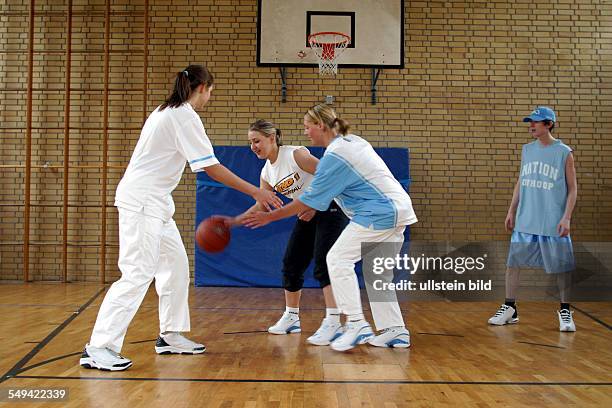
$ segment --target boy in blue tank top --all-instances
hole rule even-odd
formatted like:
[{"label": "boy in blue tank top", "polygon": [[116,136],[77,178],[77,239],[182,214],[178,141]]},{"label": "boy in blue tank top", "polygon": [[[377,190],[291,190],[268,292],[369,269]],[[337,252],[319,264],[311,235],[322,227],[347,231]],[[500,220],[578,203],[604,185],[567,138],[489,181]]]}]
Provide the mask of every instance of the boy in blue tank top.
[{"label": "boy in blue tank top", "polygon": [[519,322],[516,304],[516,293],[518,288],[520,267],[543,268],[548,274],[555,274],[560,292],[560,308],[558,312],[559,330],[563,332],[574,332],[576,329],[569,303],[569,295],[571,283],[571,272],[576,268],[570,235],[570,223],[577,196],[577,184],[572,149],[551,135],[556,121],[556,114],[551,108],[542,106],[537,108],[522,121],[529,123],[529,131],[536,140],[523,146],[519,178],[515,187],[510,207],[505,222],[506,230],[512,231],[506,274],[506,301],[487,322],[493,325],[503,325]]}]

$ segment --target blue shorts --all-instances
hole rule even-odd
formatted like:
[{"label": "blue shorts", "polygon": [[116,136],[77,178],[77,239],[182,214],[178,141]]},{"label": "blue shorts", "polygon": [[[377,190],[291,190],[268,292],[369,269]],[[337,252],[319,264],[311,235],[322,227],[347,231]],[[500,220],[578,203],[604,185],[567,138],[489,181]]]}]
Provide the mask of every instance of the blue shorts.
[{"label": "blue shorts", "polygon": [[571,271],[575,269],[575,261],[573,251],[571,238],[569,236],[563,237],[558,237],[544,236],[514,231],[511,236],[511,240],[507,263],[507,266],[515,268],[524,267],[535,267],[544,268],[547,273],[561,273]]}]

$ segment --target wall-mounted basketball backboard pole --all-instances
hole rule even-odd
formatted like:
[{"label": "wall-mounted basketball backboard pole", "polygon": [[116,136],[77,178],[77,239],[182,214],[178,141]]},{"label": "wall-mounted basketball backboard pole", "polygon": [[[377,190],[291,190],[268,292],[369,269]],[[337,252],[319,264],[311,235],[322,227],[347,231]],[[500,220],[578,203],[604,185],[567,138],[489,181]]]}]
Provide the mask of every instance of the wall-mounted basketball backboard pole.
[{"label": "wall-mounted basketball backboard pole", "polygon": [[278,66],[281,78],[281,101],[285,103],[287,95],[287,67],[319,67],[319,71],[322,76],[333,76],[344,67],[357,67],[372,69],[371,98],[372,105],[377,103],[377,84],[381,70],[387,68],[404,69],[404,0],[259,0],[258,5],[257,36],[257,66]]},{"label": "wall-mounted basketball backboard pole", "polygon": [[381,69],[372,68],[372,77],[371,96],[371,102],[374,106],[377,102],[377,83]]},{"label": "wall-mounted basketball backboard pole", "polygon": [[287,68],[283,66],[282,65],[279,69],[281,77],[281,103],[285,103],[287,99],[287,84],[286,80],[287,76]]}]

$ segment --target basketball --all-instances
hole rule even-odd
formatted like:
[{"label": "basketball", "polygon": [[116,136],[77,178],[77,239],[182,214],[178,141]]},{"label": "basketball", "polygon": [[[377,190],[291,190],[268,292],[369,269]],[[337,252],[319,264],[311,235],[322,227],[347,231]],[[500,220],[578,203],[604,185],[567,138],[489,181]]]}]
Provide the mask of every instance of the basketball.
[{"label": "basketball", "polygon": [[198,226],[196,230],[196,242],[201,249],[207,252],[214,253],[223,251],[230,241],[230,230],[225,224],[222,218],[213,216],[202,221]]}]

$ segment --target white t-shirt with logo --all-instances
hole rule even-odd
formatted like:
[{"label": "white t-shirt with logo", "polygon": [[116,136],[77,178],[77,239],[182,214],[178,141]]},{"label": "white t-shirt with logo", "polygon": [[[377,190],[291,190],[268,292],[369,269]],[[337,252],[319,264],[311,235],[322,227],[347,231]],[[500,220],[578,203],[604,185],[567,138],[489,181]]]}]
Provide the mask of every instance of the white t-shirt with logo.
[{"label": "white t-shirt with logo", "polygon": [[193,172],[200,171],[204,168],[219,163],[214,154],[213,148],[200,117],[188,102],[176,108],[168,107],[161,111],[157,108],[147,119],[142,129],[140,136],[125,173],[117,188],[115,198],[115,206],[135,211],[144,211],[144,214],[160,218],[166,221],[172,218],[175,208],[171,194],[180,181],[187,161]]},{"label": "white t-shirt with logo", "polygon": [[294,152],[299,149],[306,149],[302,146],[289,146],[281,145],[279,149],[277,160],[273,163],[267,160],[261,172],[261,178],[271,186],[276,191],[291,199],[299,197],[306,188],[310,185],[313,175],[300,168],[294,157]]}]

